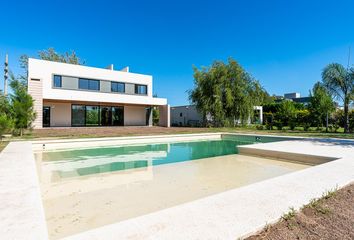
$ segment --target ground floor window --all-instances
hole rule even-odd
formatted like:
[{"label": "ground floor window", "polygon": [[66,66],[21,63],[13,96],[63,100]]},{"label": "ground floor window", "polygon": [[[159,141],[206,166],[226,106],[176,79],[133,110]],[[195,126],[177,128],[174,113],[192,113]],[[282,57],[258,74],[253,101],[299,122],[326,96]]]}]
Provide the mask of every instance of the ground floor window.
[{"label": "ground floor window", "polygon": [[85,106],[83,105],[72,105],[72,126],[84,126],[85,124],[85,111],[86,113]]},{"label": "ground floor window", "polygon": [[72,105],[72,126],[124,126],[124,107],[120,106],[101,106],[79,105]]},{"label": "ground floor window", "polygon": [[100,121],[99,114],[100,111],[99,106],[86,106],[86,126],[96,126],[100,125]]}]

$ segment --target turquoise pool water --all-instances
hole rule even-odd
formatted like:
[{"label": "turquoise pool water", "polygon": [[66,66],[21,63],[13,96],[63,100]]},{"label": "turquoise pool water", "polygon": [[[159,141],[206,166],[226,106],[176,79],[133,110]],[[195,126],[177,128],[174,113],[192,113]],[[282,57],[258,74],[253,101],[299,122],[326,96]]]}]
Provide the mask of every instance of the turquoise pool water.
[{"label": "turquoise pool water", "polygon": [[186,161],[190,161],[199,159],[238,153],[237,146],[252,143],[257,140],[251,141],[248,138],[243,141],[230,138],[208,141],[195,141],[157,144],[124,146],[114,147],[116,146],[85,149],[68,150],[66,151],[42,152],[36,153],[36,158],[41,160],[46,167],[56,175],[61,178],[87,175],[108,172],[120,171],[129,169],[160,165]]}]

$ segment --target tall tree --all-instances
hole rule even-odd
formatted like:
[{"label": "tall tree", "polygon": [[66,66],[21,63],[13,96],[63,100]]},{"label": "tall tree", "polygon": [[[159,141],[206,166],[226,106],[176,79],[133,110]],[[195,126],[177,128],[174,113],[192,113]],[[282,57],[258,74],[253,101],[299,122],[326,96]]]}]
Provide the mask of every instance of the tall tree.
[{"label": "tall tree", "polygon": [[[43,60],[45,60],[57,62],[67,63],[79,65],[84,65],[85,61],[78,57],[75,51],[66,52],[62,54],[63,53],[59,53],[53,48],[47,48],[49,49],[39,51],[38,53],[38,57]],[[25,55],[21,55],[19,60],[20,62],[20,67],[24,69],[24,74],[20,75],[19,78],[26,80],[27,80],[28,70],[28,55],[23,54]]]},{"label": "tall tree", "polygon": [[79,65],[84,65],[85,63],[85,61],[84,61],[77,56],[75,51],[67,52],[66,52],[63,54],[57,53],[54,48],[48,48],[47,50],[43,50],[38,52],[40,59],[45,60],[58,62],[74,64]]},{"label": "tall tree", "polygon": [[263,100],[265,95],[267,95],[264,90],[256,80],[249,74],[234,60],[230,58],[227,63],[216,61],[209,67],[203,67],[200,69],[194,67],[194,89],[189,91],[189,98],[192,103],[196,105],[198,111],[202,114],[205,120],[207,115],[211,115],[212,123],[215,127],[230,125],[234,125],[236,121],[244,123],[253,115],[253,106],[260,104]]},{"label": "tall tree", "polygon": [[336,63],[331,64],[327,65],[324,69],[322,73],[322,80],[323,84],[331,95],[341,101],[343,101],[344,107],[344,116],[345,118],[344,129],[347,134],[349,131],[349,106],[350,102],[354,100],[354,68],[347,69],[340,64]]},{"label": "tall tree", "polygon": [[330,95],[325,87],[319,82],[317,82],[314,86],[312,91],[310,94],[310,100],[309,109],[311,114],[311,118],[313,122],[319,126],[323,124],[324,120],[325,118],[326,120],[326,132],[328,132],[328,118],[329,114],[335,110],[335,106],[331,96]]},{"label": "tall tree", "polygon": [[24,80],[20,78],[18,80],[12,73],[10,76],[11,81],[10,82],[10,86],[12,89],[12,94],[10,95],[12,110],[11,108],[11,112],[13,116],[15,129],[18,129],[21,136],[23,135],[23,130],[31,127],[31,125],[34,120],[36,115],[34,110],[32,97],[28,93],[26,84]]}]

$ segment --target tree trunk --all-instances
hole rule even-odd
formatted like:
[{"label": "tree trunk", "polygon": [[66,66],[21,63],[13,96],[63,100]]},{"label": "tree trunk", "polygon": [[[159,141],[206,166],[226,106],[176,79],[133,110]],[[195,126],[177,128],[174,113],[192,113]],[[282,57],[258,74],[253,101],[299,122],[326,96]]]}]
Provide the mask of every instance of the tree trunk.
[{"label": "tree trunk", "polygon": [[344,102],[344,131],[345,133],[349,133],[349,98],[350,97],[346,96]]},{"label": "tree trunk", "polygon": [[326,133],[328,133],[328,111],[326,114]]},{"label": "tree trunk", "polygon": [[23,130],[24,129],[20,128],[20,135],[22,138],[23,134]]}]

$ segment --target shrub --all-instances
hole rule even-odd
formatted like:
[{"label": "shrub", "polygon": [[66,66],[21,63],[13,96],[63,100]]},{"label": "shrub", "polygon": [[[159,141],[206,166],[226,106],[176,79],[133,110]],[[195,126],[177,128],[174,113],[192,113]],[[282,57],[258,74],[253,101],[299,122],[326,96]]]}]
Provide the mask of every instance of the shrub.
[{"label": "shrub", "polygon": [[5,114],[0,114],[0,141],[2,141],[2,137],[4,133],[9,132],[10,132],[13,127],[13,123],[12,119],[11,119]]},{"label": "shrub", "polygon": [[316,127],[309,127],[308,131],[313,131],[311,132],[322,130],[320,128]]},{"label": "shrub", "polygon": [[264,130],[265,128],[265,126],[261,125],[257,125],[256,128],[258,130]]},{"label": "shrub", "polygon": [[297,131],[304,131],[304,127],[295,127],[294,130]]},{"label": "shrub", "polygon": [[283,132],[284,131],[287,131],[291,129],[289,126],[286,126],[282,127]]}]

